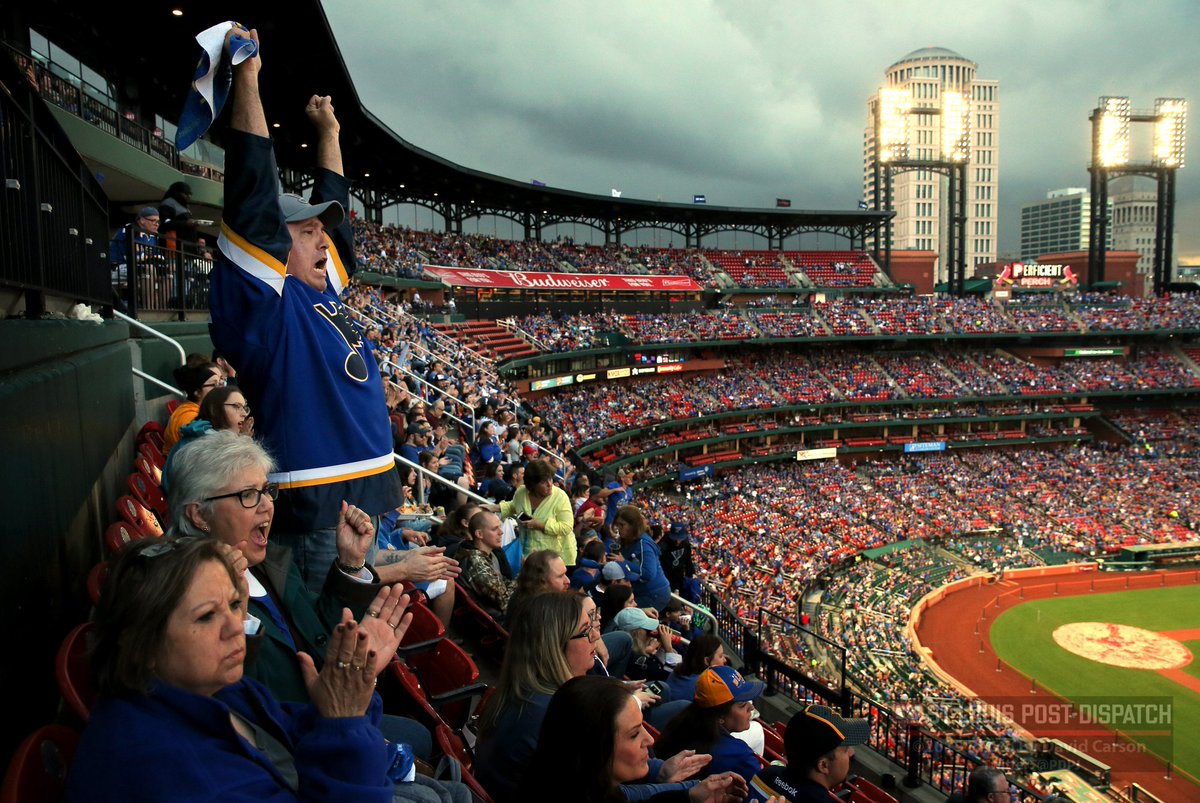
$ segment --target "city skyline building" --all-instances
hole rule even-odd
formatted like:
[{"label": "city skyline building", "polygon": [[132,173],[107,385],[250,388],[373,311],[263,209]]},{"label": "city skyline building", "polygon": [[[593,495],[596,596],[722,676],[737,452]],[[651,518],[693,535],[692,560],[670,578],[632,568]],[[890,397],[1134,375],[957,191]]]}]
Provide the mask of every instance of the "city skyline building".
[{"label": "city skyline building", "polygon": [[[876,193],[886,189],[875,187],[875,159],[923,162],[966,159],[964,236],[965,268],[969,275],[976,264],[995,261],[999,243],[1000,109],[1000,82],[978,77],[976,63],[945,47],[927,47],[913,51],[886,69],[883,84],[867,100],[867,121],[863,141],[863,196],[869,208],[875,208]],[[937,282],[947,281],[952,255],[945,253],[950,219],[948,177],[919,166],[915,169],[893,170],[891,207],[896,212],[892,228],[891,250],[930,250],[938,253]],[[888,130],[880,130],[880,147],[876,148],[876,133],[884,116],[888,118]],[[946,125],[957,117],[967,121],[967,126]],[[895,115],[896,104],[902,105],[902,114]],[[886,207],[886,199],[880,199],[880,208]],[[970,144],[960,150],[960,140]]]},{"label": "city skyline building", "polygon": [[[1156,235],[1157,195],[1153,189],[1143,189],[1135,177],[1124,177],[1113,181],[1110,196],[1111,209],[1110,218],[1111,248],[1115,250],[1137,251],[1139,255],[1136,271],[1146,284],[1147,291],[1151,288]],[[1168,266],[1168,281],[1172,281],[1176,266]]]},{"label": "city skyline building", "polygon": [[[1020,235],[1020,260],[1026,262],[1031,261],[1043,254],[1088,250],[1091,220],[1091,193],[1086,187],[1068,187],[1049,191],[1044,199],[1023,204],[1021,208]],[[1106,238],[1106,246],[1111,249],[1113,244],[1113,233],[1110,229]],[[1109,206],[1111,215],[1112,203],[1111,199]]]}]

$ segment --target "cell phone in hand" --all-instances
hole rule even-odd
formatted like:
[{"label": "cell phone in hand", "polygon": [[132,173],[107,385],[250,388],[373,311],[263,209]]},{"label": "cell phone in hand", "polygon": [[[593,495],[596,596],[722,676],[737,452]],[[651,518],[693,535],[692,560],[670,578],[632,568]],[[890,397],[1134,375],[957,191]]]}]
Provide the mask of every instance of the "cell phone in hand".
[{"label": "cell phone in hand", "polygon": [[532,520],[532,516],[524,512],[518,515],[518,520],[522,522],[526,522]]}]

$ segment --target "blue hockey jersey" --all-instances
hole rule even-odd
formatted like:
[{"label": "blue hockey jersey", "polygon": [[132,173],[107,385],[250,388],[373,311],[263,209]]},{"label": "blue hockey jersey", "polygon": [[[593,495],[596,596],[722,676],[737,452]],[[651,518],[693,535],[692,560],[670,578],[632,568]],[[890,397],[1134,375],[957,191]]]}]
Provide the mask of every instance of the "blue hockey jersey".
[{"label": "blue hockey jersey", "polygon": [[[375,516],[401,504],[400,485],[392,454],[392,436],[381,380],[371,346],[338,300],[354,269],[353,237],[349,217],[325,234],[329,241],[326,290],[319,292],[285,272],[292,241],[278,201],[277,169],[270,139],[233,130],[226,154],[226,196],[218,252],[211,279],[212,343],[237,367],[239,386],[255,409],[256,432],[279,466],[269,478],[282,489],[274,526],[282,531],[303,532],[336,525],[342,498]],[[344,176],[319,168],[309,202],[336,200],[349,210],[348,183]]]}]

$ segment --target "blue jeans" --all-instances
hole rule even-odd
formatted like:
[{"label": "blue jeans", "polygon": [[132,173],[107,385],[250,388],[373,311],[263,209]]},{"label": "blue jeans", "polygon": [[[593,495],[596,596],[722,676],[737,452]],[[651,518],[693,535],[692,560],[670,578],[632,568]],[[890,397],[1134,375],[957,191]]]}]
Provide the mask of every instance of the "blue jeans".
[{"label": "blue jeans", "polygon": [[[338,556],[336,544],[336,526],[300,533],[271,533],[270,538],[277,544],[289,547],[292,551],[293,559],[308,589],[319,594],[322,589],[331,566]],[[376,552],[376,546],[373,542],[367,551],[366,560],[368,564],[373,563]],[[380,516],[372,516],[371,521],[377,532],[380,526]]]}]

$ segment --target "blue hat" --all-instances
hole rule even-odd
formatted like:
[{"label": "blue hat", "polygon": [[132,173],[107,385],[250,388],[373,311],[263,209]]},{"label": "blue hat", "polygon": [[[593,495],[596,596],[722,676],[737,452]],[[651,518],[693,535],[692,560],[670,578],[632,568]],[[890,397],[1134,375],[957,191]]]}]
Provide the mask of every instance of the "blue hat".
[{"label": "blue hat", "polygon": [[689,535],[687,527],[683,522],[675,522],[670,525],[668,533],[668,537],[673,540],[680,541],[687,541]]},{"label": "blue hat", "polygon": [[600,578],[600,574],[587,571],[587,564],[591,564],[591,568],[596,568],[600,565],[586,559],[580,561],[580,567],[573,572],[570,579],[571,588],[589,590],[597,584]]},{"label": "blue hat", "polygon": [[737,670],[729,666],[720,666],[707,668],[698,676],[693,700],[696,705],[703,708],[711,708],[731,702],[745,702],[754,700],[762,694],[765,684],[761,681],[745,679]]}]

